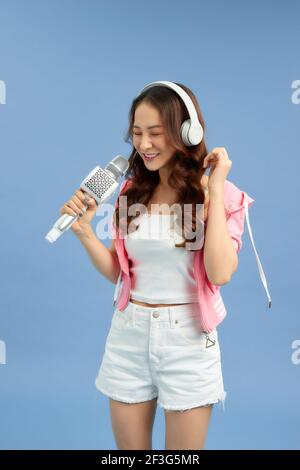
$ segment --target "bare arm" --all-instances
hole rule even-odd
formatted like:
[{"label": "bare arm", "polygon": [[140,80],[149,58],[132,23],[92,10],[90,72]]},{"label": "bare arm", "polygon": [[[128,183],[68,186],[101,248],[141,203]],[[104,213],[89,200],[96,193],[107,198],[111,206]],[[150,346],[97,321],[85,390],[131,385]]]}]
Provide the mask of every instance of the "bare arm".
[{"label": "bare arm", "polygon": [[66,213],[72,215],[79,215],[78,219],[72,224],[71,229],[86,250],[93,264],[100,273],[113,283],[116,285],[120,270],[120,266],[115,248],[115,241],[113,238],[111,248],[109,249],[98,239],[90,224],[97,210],[97,205],[95,199],[91,197],[88,199],[86,194],[79,188],[70,199],[64,205],[60,210],[61,214]]},{"label": "bare arm", "polygon": [[235,246],[228,231],[224,208],[224,195],[222,191],[213,191],[209,195],[209,201],[208,218],[205,238],[204,253],[204,262],[206,272],[211,283],[215,285],[223,285],[230,281],[232,275],[236,270],[238,266],[238,258]]}]

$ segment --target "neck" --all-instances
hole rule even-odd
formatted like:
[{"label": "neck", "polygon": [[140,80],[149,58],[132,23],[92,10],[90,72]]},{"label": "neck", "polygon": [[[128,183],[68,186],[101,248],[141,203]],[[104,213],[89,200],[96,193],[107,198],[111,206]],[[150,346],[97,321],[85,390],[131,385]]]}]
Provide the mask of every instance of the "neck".
[{"label": "neck", "polygon": [[159,176],[160,180],[159,183],[159,187],[164,190],[168,190],[171,189],[168,183],[169,172],[168,172],[166,168],[161,168],[159,171]]}]

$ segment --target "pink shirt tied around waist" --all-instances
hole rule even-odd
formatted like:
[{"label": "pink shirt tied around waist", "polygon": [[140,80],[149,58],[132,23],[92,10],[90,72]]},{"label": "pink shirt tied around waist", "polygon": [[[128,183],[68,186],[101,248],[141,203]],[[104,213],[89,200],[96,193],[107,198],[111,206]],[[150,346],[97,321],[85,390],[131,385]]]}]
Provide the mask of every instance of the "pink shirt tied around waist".
[{"label": "pink shirt tied around waist", "polygon": [[[267,294],[269,309],[271,306],[271,298],[268,290],[266,278],[254,243],[252,232],[250,225],[248,208],[255,200],[248,196],[246,192],[242,191],[230,181],[226,180],[224,184],[224,205],[227,222],[227,227],[230,235],[235,244],[238,253],[242,247],[242,237],[244,230],[244,221],[246,216],[247,225],[259,270],[260,277]],[[220,323],[224,320],[227,312],[220,293],[220,287],[211,283],[208,278],[205,270],[204,259],[204,249],[203,247],[195,252],[194,263],[194,273],[197,284],[197,288],[199,305],[199,318],[203,331],[209,333]],[[131,282],[128,257],[124,242],[124,238],[119,236],[112,223],[112,233],[115,240],[115,247],[120,265],[120,272],[115,289],[113,305],[117,307],[118,310],[123,311],[127,306],[129,301],[131,288]],[[117,208],[119,197],[126,188],[127,184],[131,184],[130,179],[125,179],[121,185],[119,195],[114,206]]]}]

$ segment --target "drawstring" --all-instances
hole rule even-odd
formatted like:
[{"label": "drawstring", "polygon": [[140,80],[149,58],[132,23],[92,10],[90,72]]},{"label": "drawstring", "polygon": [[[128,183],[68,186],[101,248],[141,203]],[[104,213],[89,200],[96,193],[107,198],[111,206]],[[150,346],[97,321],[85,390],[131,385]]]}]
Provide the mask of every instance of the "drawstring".
[{"label": "drawstring", "polygon": [[267,294],[269,303],[268,302],[268,307],[271,308],[271,298],[268,290],[266,278],[255,246],[254,242],[251,228],[249,219],[248,206],[247,202],[245,202],[244,207],[245,205],[246,215],[246,219],[250,236],[250,237],[256,257],[256,260],[258,265],[259,273],[263,284]]}]

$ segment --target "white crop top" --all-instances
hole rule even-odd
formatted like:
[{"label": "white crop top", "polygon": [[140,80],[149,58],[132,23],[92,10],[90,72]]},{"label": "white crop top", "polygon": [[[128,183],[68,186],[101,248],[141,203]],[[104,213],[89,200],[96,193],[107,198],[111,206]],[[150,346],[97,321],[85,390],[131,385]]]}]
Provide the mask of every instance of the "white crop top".
[{"label": "white crop top", "polygon": [[149,303],[198,303],[197,285],[193,269],[195,252],[182,247],[175,247],[174,244],[184,241],[173,227],[174,214],[153,214],[145,213],[134,219],[133,223],[139,226],[137,230],[129,234],[124,234],[124,243],[128,256],[131,281],[131,299]]}]

